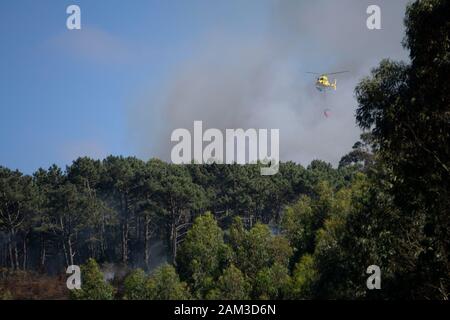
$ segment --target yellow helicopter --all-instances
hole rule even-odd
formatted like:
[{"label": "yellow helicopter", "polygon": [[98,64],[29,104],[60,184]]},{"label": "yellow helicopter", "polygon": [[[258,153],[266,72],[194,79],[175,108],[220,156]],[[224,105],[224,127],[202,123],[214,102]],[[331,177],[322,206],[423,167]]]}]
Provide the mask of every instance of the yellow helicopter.
[{"label": "yellow helicopter", "polygon": [[333,88],[335,91],[337,88],[337,81],[335,78],[333,83],[329,81],[329,76],[332,75],[344,73],[349,72],[347,71],[339,71],[341,72],[326,73],[322,73],[308,72],[306,73],[312,74],[319,75],[316,81],[316,88],[320,91],[322,91]]}]

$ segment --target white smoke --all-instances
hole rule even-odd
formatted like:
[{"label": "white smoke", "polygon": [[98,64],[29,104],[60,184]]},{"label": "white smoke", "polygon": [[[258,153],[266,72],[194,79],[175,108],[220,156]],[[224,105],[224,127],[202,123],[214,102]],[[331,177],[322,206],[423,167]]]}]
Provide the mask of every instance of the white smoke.
[{"label": "white smoke", "polygon": [[[384,58],[407,59],[407,54],[401,45],[403,34],[403,21],[407,0],[377,1],[382,13],[382,30],[367,30],[366,25],[366,9],[373,1],[350,0],[336,1],[304,1],[284,0],[274,2],[267,30],[258,35],[242,30],[238,34],[224,30],[211,32],[191,59],[181,65],[157,98],[143,101],[131,110],[133,136],[138,142],[138,155],[145,158],[156,156],[168,161],[171,149],[170,134],[176,128],[192,129],[194,120],[202,120],[205,128],[245,128],[280,129],[280,155],[282,161],[291,160],[306,164],[315,159],[321,159],[336,164],[358,138],[360,132],[355,123],[354,115],[356,106],[353,91],[356,83]],[[325,95],[318,92],[314,86],[315,78],[305,71],[326,72],[349,70],[347,74],[337,75],[338,90]],[[149,127],[150,118],[156,116],[160,118],[160,127]],[[153,135],[155,148],[149,148],[149,139]],[[324,109],[330,109],[330,117],[326,118],[323,114]]]}]

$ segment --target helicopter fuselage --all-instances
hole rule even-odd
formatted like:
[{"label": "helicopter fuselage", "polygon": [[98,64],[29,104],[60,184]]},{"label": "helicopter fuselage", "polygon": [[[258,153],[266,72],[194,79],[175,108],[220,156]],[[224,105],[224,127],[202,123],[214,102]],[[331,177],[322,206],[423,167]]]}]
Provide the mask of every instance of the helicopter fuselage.
[{"label": "helicopter fuselage", "polygon": [[316,88],[321,91],[324,90],[328,89],[332,89],[332,88],[336,90],[336,81],[335,79],[334,83],[331,83],[326,75],[321,75],[317,78],[316,83]]}]

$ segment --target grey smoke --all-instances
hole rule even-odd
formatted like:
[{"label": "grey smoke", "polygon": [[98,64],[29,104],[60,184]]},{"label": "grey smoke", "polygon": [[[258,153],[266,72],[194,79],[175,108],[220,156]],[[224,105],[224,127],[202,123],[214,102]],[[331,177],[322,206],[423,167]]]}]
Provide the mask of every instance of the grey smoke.
[{"label": "grey smoke", "polygon": [[168,263],[169,259],[168,254],[168,250],[166,245],[163,240],[152,239],[151,244],[149,248],[149,264],[147,269],[142,258],[142,254],[140,254],[134,258],[131,265],[125,266],[121,264],[115,263],[105,263],[101,265],[101,269],[105,281],[110,282],[117,280],[122,280],[129,274],[132,269],[136,268],[140,268],[146,270],[149,275],[151,272],[162,265]]},{"label": "grey smoke", "polygon": [[[169,134],[176,128],[192,129],[194,120],[203,120],[204,130],[208,128],[258,128],[280,128],[280,155],[282,161],[291,160],[306,164],[315,159],[322,159],[336,164],[358,138],[360,132],[355,123],[354,115],[356,107],[353,91],[356,83],[384,58],[390,58],[396,60],[407,59],[407,53],[401,46],[404,30],[403,21],[407,0],[390,0],[368,1],[364,0],[310,1],[282,0],[273,2],[268,29],[255,36],[253,31],[242,30],[239,34],[222,30],[211,32],[191,59],[182,64],[174,75],[166,82],[159,95],[141,99],[130,111],[130,126],[133,139],[137,142],[138,156],[145,158],[156,156],[168,161],[172,145]],[[304,72],[309,71],[322,72],[347,70],[351,72],[338,76],[338,91],[323,95],[314,88],[314,77]],[[382,30],[367,30],[366,25],[366,9],[371,3],[381,6]],[[149,127],[151,117],[158,117],[159,127]],[[330,109],[330,118],[324,118],[323,109]]]}]

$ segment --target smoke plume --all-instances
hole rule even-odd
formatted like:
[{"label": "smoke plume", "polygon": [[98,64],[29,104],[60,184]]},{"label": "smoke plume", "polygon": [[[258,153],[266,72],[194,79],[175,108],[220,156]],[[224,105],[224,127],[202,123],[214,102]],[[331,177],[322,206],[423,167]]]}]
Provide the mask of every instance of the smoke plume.
[{"label": "smoke plume", "polygon": [[[349,151],[354,142],[358,139],[360,131],[356,126],[354,117],[356,106],[353,91],[356,83],[384,58],[407,59],[407,54],[401,45],[404,30],[403,21],[407,0],[377,2],[381,9],[382,30],[369,30],[366,26],[367,15],[366,10],[373,1],[350,0],[340,1],[300,1],[289,0],[273,2],[266,29],[257,34],[253,30],[229,31],[225,27],[209,33],[192,57],[180,65],[161,90],[159,96],[146,99],[133,107],[130,115],[133,137],[137,139],[138,155],[144,158],[156,156],[168,161],[172,145],[169,134],[176,128],[192,129],[194,120],[203,120],[204,129],[211,128],[253,128],[280,129],[280,155],[282,161],[292,160],[305,164],[316,158],[336,164],[342,155]],[[314,89],[315,77],[305,72],[328,72],[348,70],[345,74],[337,75],[338,90],[323,94]],[[324,109],[329,109],[329,117],[324,117]],[[156,122],[159,126],[148,126]],[[156,116],[158,121],[151,121]]]}]

